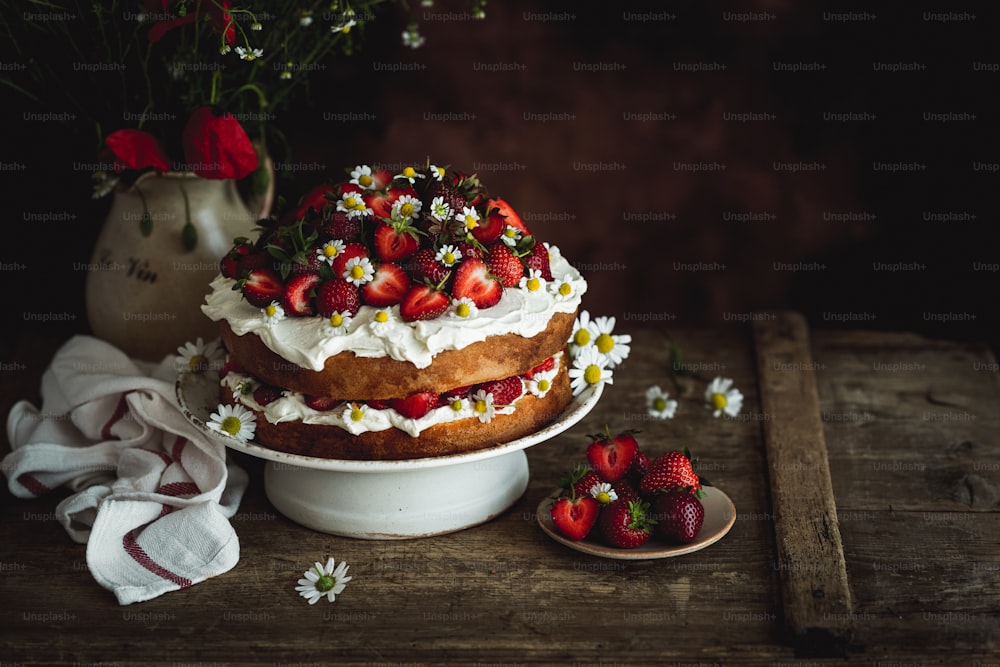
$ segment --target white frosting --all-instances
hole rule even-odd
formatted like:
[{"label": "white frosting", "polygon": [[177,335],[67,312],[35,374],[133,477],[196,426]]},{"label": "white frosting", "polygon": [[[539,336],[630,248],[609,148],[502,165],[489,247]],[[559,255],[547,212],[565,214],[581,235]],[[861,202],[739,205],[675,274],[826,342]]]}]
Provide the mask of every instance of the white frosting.
[{"label": "white frosting", "polygon": [[386,309],[391,314],[388,322],[372,327],[377,308],[363,305],[344,334],[328,334],[322,317],[289,317],[277,322],[267,323],[259,309],[246,302],[239,290],[233,290],[234,280],[219,275],[211,284],[212,289],[201,309],[213,321],[226,320],[236,335],[255,333],[267,347],[291,363],[317,371],[324,369],[326,359],[344,351],[350,351],[360,357],[387,357],[413,363],[416,368],[428,368],[436,354],[444,350],[461,349],[490,336],[510,334],[532,337],[546,329],[553,313],[575,313],[587,288],[586,280],[561,254],[557,247],[549,245],[550,265],[555,285],[567,281],[573,286],[573,296],[565,300],[557,299],[548,283],[542,290],[532,291],[522,288],[507,288],[499,302],[492,307],[478,310],[474,318],[462,319],[443,316],[430,320],[409,323],[402,320],[396,306]]},{"label": "white frosting", "polygon": [[[240,403],[263,414],[268,421],[275,424],[292,421],[301,421],[306,424],[337,426],[355,435],[368,431],[376,432],[395,427],[416,438],[424,430],[432,426],[477,417],[469,398],[461,398],[462,410],[456,411],[449,405],[434,408],[420,419],[409,419],[391,408],[378,409],[367,406],[361,420],[355,421],[344,415],[352,405],[348,402],[342,402],[329,411],[317,411],[307,405],[301,393],[289,392],[265,406],[260,405],[251,394],[238,393],[238,388],[246,382],[258,386],[251,376],[230,372],[221,380],[221,384],[229,389]],[[496,415],[512,414],[516,409],[516,405],[495,408]],[[558,371],[562,355],[561,351],[555,357],[554,373]],[[528,393],[522,377],[522,390],[515,402]]]}]

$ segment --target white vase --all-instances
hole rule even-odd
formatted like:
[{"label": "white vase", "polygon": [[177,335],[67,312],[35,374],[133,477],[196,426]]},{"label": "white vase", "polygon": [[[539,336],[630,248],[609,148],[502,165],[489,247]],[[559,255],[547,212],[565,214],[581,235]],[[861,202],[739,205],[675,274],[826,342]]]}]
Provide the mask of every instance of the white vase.
[{"label": "white vase", "polygon": [[149,173],[140,177],[131,187],[115,190],[112,205],[95,245],[86,276],[85,296],[88,320],[93,334],[120,348],[131,357],[155,362],[175,353],[178,347],[199,337],[209,340],[218,336],[217,326],[200,311],[211,280],[218,274],[220,258],[232,247],[234,238],[249,235],[264,210],[251,211],[238,193],[236,182],[230,179],[204,179],[190,173]]}]

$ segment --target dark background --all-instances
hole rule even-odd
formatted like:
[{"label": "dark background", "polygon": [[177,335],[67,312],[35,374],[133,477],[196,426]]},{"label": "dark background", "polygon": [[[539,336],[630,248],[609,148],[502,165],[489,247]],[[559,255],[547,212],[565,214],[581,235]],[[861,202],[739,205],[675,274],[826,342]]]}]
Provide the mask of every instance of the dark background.
[{"label": "dark background", "polygon": [[[908,330],[934,337],[985,341],[997,348],[997,272],[981,268],[1000,261],[994,230],[999,173],[977,169],[976,163],[997,163],[997,95],[1000,72],[978,69],[976,63],[1000,64],[995,10],[949,4],[885,3],[863,20],[832,21],[829,13],[849,11],[832,4],[762,0],[748,3],[644,2],[590,9],[569,2],[492,3],[483,22],[470,19],[459,2],[414,9],[428,43],[416,51],[399,45],[404,20],[391,14],[368,25],[361,49],[329,70],[301,102],[277,118],[292,151],[278,158],[279,194],[290,201],[328,175],[357,164],[438,162],[480,175],[491,191],[510,200],[537,235],[558,245],[570,260],[581,265],[591,286],[583,306],[596,314],[616,314],[622,332],[645,316],[667,327],[736,325],[752,311],[792,308],[805,313],[814,328],[849,327]],[[110,200],[91,200],[89,175],[72,171],[73,160],[95,160],[92,128],[80,123],[25,122],[17,95],[5,90],[2,193],[6,237],[0,256],[6,304],[0,351],[7,359],[20,337],[40,331],[87,332],[82,275],[72,264],[87,261]],[[62,323],[24,321],[23,312],[40,311],[76,313],[76,319]],[[38,211],[70,212],[72,221],[28,222],[23,214]],[[920,63],[918,71],[879,72],[874,63]],[[725,164],[725,170],[690,173],[676,164]],[[924,113],[975,114],[975,120],[926,120]],[[774,63],[804,63],[820,69],[799,72],[777,71]],[[878,164],[919,163],[921,170],[889,173]],[[825,113],[871,114],[868,120],[833,121]],[[683,71],[692,62],[726,65],[717,71]],[[789,173],[774,164],[820,165],[817,170]],[[967,12],[961,20],[941,21],[926,12]],[[769,120],[738,122],[732,114],[769,114]],[[956,213],[955,221],[925,219],[935,213]],[[397,63],[421,65],[418,70],[387,71]],[[911,271],[877,268],[896,263],[918,266]],[[335,120],[333,115],[354,111],[362,120]],[[736,12],[758,12],[752,20],[732,20]],[[660,114],[661,120],[633,120],[641,113]],[[734,220],[746,212],[766,219]],[[829,219],[850,212],[857,220]],[[658,16],[633,20],[644,11]]]}]

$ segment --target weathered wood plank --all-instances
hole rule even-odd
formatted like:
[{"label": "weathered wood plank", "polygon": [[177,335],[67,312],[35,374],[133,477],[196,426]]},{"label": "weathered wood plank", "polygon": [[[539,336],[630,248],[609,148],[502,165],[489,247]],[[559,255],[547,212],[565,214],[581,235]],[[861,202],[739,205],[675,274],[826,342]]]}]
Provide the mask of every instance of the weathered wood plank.
[{"label": "weathered wood plank", "polygon": [[772,419],[763,423],[775,527],[777,556],[781,577],[784,620],[794,642],[803,650],[814,649],[821,654],[844,652],[852,636],[852,605],[824,439],[815,376],[816,368],[811,356],[808,329],[804,318],[794,313],[779,313],[775,320],[758,320],[753,324],[761,407]]}]

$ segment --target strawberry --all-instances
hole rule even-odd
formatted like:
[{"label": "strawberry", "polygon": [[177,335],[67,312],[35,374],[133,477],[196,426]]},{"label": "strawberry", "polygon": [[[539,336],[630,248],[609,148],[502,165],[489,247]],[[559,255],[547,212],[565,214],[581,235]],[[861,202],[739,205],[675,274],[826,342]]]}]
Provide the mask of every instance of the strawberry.
[{"label": "strawberry", "polygon": [[633,435],[634,431],[625,431],[613,437],[608,433],[588,436],[593,440],[586,450],[588,460],[594,469],[603,480],[612,483],[621,479],[626,475],[634,460],[639,447]]},{"label": "strawberry", "polygon": [[434,285],[439,285],[445,280],[451,270],[435,259],[436,253],[432,248],[423,248],[415,253],[406,265],[414,281],[428,283]]},{"label": "strawberry", "polygon": [[304,401],[307,406],[314,410],[321,411],[329,411],[341,403],[340,399],[337,399],[325,396],[308,395],[304,396]]},{"label": "strawberry", "polygon": [[399,305],[400,314],[405,322],[432,319],[443,314],[447,311],[450,301],[446,293],[427,285],[414,285],[407,291]]},{"label": "strawberry", "polygon": [[635,486],[627,478],[623,478],[612,484],[612,487],[619,500],[639,500],[641,497]]},{"label": "strawberry", "polygon": [[628,473],[628,479],[637,486],[648,469],[650,458],[645,452],[638,450]]},{"label": "strawberry", "polygon": [[410,286],[410,281],[405,271],[397,265],[392,263],[382,263],[376,270],[372,280],[364,284],[361,289],[362,297],[366,304],[379,307],[395,305],[400,302]]},{"label": "strawberry", "polygon": [[504,287],[516,287],[524,273],[524,268],[521,262],[507,245],[498,243],[489,248],[486,262],[491,274],[496,277]]},{"label": "strawberry", "polygon": [[318,273],[305,273],[294,276],[286,283],[282,297],[281,302],[286,314],[297,316],[311,316],[315,314],[314,296],[313,290],[322,281]]},{"label": "strawberry", "polygon": [[220,378],[223,378],[230,373],[242,374],[245,370],[240,362],[234,358],[228,356],[219,372]]},{"label": "strawberry", "polygon": [[498,240],[506,228],[505,218],[497,208],[492,208],[488,213],[485,218],[481,220],[479,224],[471,230],[472,236],[482,244],[487,245],[494,243]]},{"label": "strawberry", "polygon": [[335,313],[342,313],[346,312],[352,315],[356,314],[360,308],[361,302],[358,288],[345,280],[334,279],[323,282],[316,290],[316,309],[321,316],[328,318]]},{"label": "strawberry", "polygon": [[494,198],[487,201],[487,210],[498,209],[500,214],[505,217],[505,224],[513,227],[521,231],[523,235],[530,235],[530,232],[524,224],[521,218],[505,200],[498,198]]},{"label": "strawberry", "polygon": [[265,406],[281,397],[283,394],[280,388],[267,384],[262,384],[253,391],[253,398],[260,406]]},{"label": "strawberry", "polygon": [[542,278],[548,281],[552,281],[553,277],[550,265],[548,249],[542,243],[536,243],[532,248],[529,254],[524,257],[525,267],[530,270],[532,269],[539,270]]},{"label": "strawberry", "polygon": [[241,273],[241,263],[244,258],[252,252],[253,248],[251,243],[245,242],[237,242],[231,250],[224,256],[220,262],[220,271],[224,277],[236,279],[240,277]]},{"label": "strawberry", "polygon": [[582,540],[590,533],[597,521],[600,513],[600,505],[594,498],[587,496],[568,497],[564,496],[555,500],[550,510],[550,515],[555,528],[566,537],[573,540]]},{"label": "strawberry", "polygon": [[484,253],[481,247],[464,241],[462,241],[457,244],[456,248],[461,254],[463,258],[474,258],[484,259]]},{"label": "strawberry", "polygon": [[262,308],[274,301],[280,300],[284,291],[284,287],[280,278],[274,271],[266,268],[259,268],[249,271],[246,278],[237,283],[240,287],[244,298],[253,306]]},{"label": "strawberry", "polygon": [[686,493],[668,493],[658,497],[653,504],[652,515],[657,521],[655,529],[657,536],[665,540],[683,543],[690,543],[696,538],[703,524],[705,512],[704,507],[699,499],[693,495]]},{"label": "strawberry", "polygon": [[576,495],[593,497],[591,491],[594,487],[604,483],[594,471],[582,467],[583,472],[583,476],[573,484]]},{"label": "strawberry", "polygon": [[240,277],[255,269],[262,268],[272,268],[273,259],[268,252],[261,250],[254,250],[243,255],[239,259],[238,269]]},{"label": "strawberry", "polygon": [[390,407],[390,401],[386,400],[374,399],[370,399],[365,402],[370,408],[380,410],[386,409]]},{"label": "strawberry", "polygon": [[652,535],[655,522],[650,516],[650,504],[644,501],[626,500],[619,499],[605,506],[600,514],[599,523],[599,530],[605,541],[612,546],[620,548],[636,548],[648,541]]},{"label": "strawberry", "polygon": [[390,189],[384,192],[379,189],[373,192],[367,190],[363,197],[367,207],[371,209],[372,213],[376,220],[381,219],[390,219],[393,205],[402,195],[407,195],[416,196],[416,191],[409,187],[407,188],[398,188]]},{"label": "strawberry", "polygon": [[492,393],[494,405],[500,406],[513,404],[523,393],[523,384],[520,378],[516,376],[512,376],[504,379],[485,382],[478,385],[475,391],[482,390],[488,393]]},{"label": "strawberry", "polygon": [[418,419],[427,414],[430,410],[436,406],[439,398],[437,393],[426,391],[421,391],[411,394],[403,399],[393,399],[389,401],[389,405],[400,414],[405,417],[412,419]]},{"label": "strawberry", "polygon": [[342,278],[348,261],[352,258],[359,257],[368,257],[368,249],[364,244],[357,242],[346,243],[344,250],[336,256],[332,265],[333,275],[337,278]]},{"label": "strawberry", "polygon": [[379,258],[387,262],[396,262],[404,259],[414,254],[421,247],[415,228],[406,223],[394,224],[379,223],[376,228],[374,236],[374,245],[375,251]]},{"label": "strawberry", "polygon": [[320,230],[324,238],[331,239],[338,239],[348,242],[357,240],[361,234],[361,224],[359,218],[349,218],[346,213],[339,211],[333,211],[330,216],[329,220],[325,222],[320,226]]},{"label": "strawberry", "polygon": [[685,452],[673,451],[662,454],[651,460],[645,475],[641,478],[639,489],[644,496],[667,493],[677,490],[693,494],[701,494],[702,483],[694,469],[690,457],[690,452],[685,448]]},{"label": "strawberry", "polygon": [[487,266],[481,259],[471,258],[463,260],[456,271],[452,288],[452,295],[458,299],[467,297],[471,299],[478,308],[488,308],[499,302],[503,292],[503,285],[490,274]]},{"label": "strawberry", "polygon": [[551,370],[555,367],[555,357],[550,357],[540,364],[527,371],[524,375],[527,379],[531,379],[535,374]]}]

